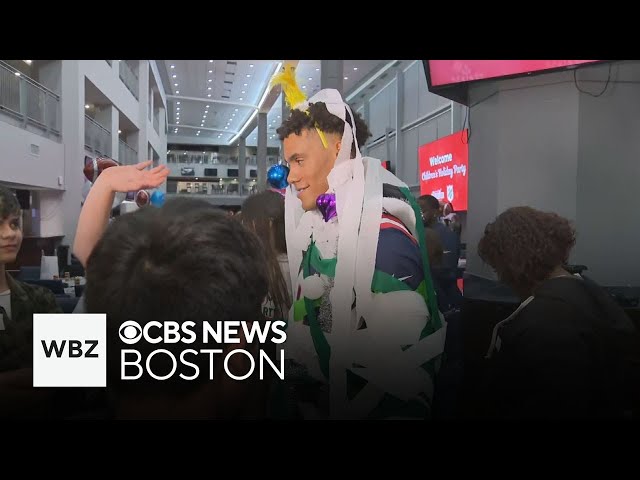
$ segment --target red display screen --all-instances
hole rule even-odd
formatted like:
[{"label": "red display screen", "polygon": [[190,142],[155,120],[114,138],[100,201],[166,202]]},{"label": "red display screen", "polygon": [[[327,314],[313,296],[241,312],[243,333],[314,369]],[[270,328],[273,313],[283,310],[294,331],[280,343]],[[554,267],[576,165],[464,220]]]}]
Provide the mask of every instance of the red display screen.
[{"label": "red display screen", "polygon": [[572,66],[601,61],[599,60],[428,60],[430,85],[433,87],[450,85],[492,78],[526,74],[548,70],[571,67]]},{"label": "red display screen", "polygon": [[419,147],[420,189],[420,195],[429,194],[435,197],[442,203],[451,203],[455,211],[467,211],[468,175],[468,133],[466,129]]}]

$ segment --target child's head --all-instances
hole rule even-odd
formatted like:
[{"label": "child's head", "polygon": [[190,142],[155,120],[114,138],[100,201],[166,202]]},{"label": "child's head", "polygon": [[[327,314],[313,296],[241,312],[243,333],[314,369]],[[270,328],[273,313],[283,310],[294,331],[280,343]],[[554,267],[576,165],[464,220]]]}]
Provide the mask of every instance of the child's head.
[{"label": "child's head", "polygon": [[[259,240],[239,223],[205,201],[186,199],[168,201],[162,208],[148,207],[116,219],[108,228],[88,259],[87,268],[86,304],[89,313],[107,313],[109,353],[109,381],[118,395],[118,407],[124,415],[131,414],[140,402],[146,405],[148,414],[159,416],[191,414],[201,416],[236,414],[229,410],[243,403],[237,396],[249,397],[247,390],[254,383],[240,382],[220,377],[209,382],[209,355],[202,354],[188,360],[200,367],[200,377],[190,381],[182,380],[177,374],[165,381],[156,381],[149,378],[126,382],[120,380],[120,348],[131,348],[118,340],[119,328],[126,320],[133,320],[143,327],[151,321],[195,322],[194,331],[201,332],[203,321],[257,321],[261,319],[261,304],[267,293],[267,275]],[[177,359],[185,348],[224,348],[228,346],[200,344],[202,337],[199,333],[195,343],[151,345],[141,341],[134,346],[143,355],[160,347],[175,352]],[[156,356],[153,367],[161,371],[172,370],[169,361]],[[214,371],[222,370],[222,355],[216,355]],[[246,360],[243,355],[233,355],[233,359]],[[178,411],[168,405],[180,405],[182,410]]]},{"label": "child's head", "polygon": [[15,261],[23,239],[20,223],[21,210],[20,205],[14,193],[10,190],[0,186],[0,265],[11,263]]}]

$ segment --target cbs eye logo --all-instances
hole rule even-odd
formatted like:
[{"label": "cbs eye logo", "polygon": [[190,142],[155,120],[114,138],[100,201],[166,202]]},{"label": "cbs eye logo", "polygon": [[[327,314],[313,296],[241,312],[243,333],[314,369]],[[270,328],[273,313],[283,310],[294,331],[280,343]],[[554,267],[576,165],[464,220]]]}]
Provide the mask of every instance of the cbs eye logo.
[{"label": "cbs eye logo", "polygon": [[124,322],[119,329],[119,334],[121,341],[126,344],[131,345],[137,343],[141,338],[143,333],[141,328],[137,322],[130,320]]}]

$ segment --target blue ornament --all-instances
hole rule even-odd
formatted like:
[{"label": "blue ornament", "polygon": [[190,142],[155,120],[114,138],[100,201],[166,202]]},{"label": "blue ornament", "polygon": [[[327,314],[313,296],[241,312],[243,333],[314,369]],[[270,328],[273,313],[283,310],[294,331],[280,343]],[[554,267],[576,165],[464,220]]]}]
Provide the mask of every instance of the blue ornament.
[{"label": "blue ornament", "polygon": [[150,200],[150,204],[156,206],[156,207],[160,207],[164,204],[165,200],[165,195],[162,191],[156,190],[151,194]]},{"label": "blue ornament", "polygon": [[267,173],[267,179],[270,185],[274,188],[279,189],[285,189],[288,185],[287,178],[289,174],[289,169],[286,165],[278,164],[272,166]]}]

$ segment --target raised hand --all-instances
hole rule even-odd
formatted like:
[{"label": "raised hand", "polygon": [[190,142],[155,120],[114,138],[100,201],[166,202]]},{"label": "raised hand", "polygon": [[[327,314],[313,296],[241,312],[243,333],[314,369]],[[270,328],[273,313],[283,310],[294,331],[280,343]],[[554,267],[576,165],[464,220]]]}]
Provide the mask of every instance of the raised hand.
[{"label": "raised hand", "polygon": [[105,183],[112,192],[126,192],[135,191],[148,188],[155,188],[161,185],[166,179],[170,171],[165,165],[161,165],[148,170],[147,169],[154,161],[149,160],[133,165],[110,167],[102,172],[96,183],[101,181]]}]

